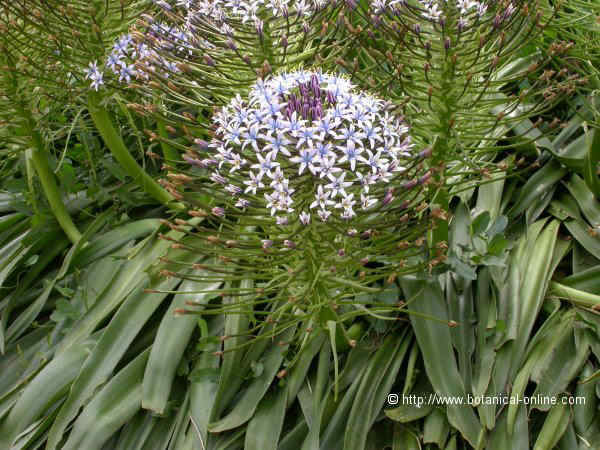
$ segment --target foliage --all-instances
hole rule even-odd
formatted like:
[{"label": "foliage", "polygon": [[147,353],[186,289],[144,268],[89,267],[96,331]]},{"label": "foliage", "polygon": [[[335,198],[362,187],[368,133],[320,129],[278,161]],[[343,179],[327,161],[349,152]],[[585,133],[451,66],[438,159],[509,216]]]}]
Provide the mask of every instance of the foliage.
[{"label": "foliage", "polygon": [[[247,2],[237,10],[219,1],[207,13],[202,2],[64,2],[21,0],[1,3],[0,161],[0,449],[179,449],[214,449],[593,448],[599,440],[600,266],[598,181],[598,50],[594,32],[599,7],[588,0],[524,2]],[[356,206],[352,223],[337,215],[352,208],[330,205],[337,217],[322,223],[310,207],[321,183],[315,168],[281,152],[278,160],[297,193],[295,211],[277,211],[278,221],[261,196],[249,196],[254,205],[243,209],[229,184],[245,189],[248,171],[230,171],[230,159],[212,146],[232,123],[225,106],[247,101],[254,89],[302,69],[341,74],[361,92],[381,98],[388,114],[406,122],[415,149],[405,171],[370,189],[379,206],[364,212]],[[293,86],[296,96],[317,102],[309,112],[284,95],[283,101],[304,120],[316,118],[332,102]],[[482,401],[516,396],[558,398],[557,405],[498,404]],[[405,398],[436,398],[434,405],[392,404],[390,392]],[[336,164],[351,176],[355,172],[342,139]],[[250,142],[229,146],[252,164],[259,162]],[[481,401],[466,405],[448,404],[447,396]],[[112,75],[104,61],[110,56],[119,60]],[[156,180],[161,158],[166,178]],[[400,214],[393,206],[410,200]],[[586,404],[568,404],[578,395]],[[359,236],[346,236],[351,225]],[[254,4],[258,18],[246,10]]]}]

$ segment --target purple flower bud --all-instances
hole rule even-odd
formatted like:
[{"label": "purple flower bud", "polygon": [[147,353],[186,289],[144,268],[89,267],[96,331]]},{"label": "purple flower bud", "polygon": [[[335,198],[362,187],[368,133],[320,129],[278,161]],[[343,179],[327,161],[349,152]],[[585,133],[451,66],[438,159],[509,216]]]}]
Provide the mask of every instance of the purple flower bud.
[{"label": "purple flower bud", "polygon": [[418,183],[417,180],[412,180],[403,184],[402,187],[407,190],[414,188],[417,184]]},{"label": "purple flower bud", "polygon": [[288,217],[284,216],[282,217],[277,217],[276,220],[277,225],[288,225],[289,222]]},{"label": "purple flower bud", "polygon": [[421,185],[425,183],[425,182],[431,178],[431,172],[429,171],[419,178],[418,183]]},{"label": "purple flower bud", "polygon": [[322,118],[324,114],[323,111],[321,104],[319,104],[314,108],[313,109],[313,120]]},{"label": "purple flower bud", "polygon": [[358,232],[356,229],[349,229],[347,232],[348,236],[353,237],[357,236]]},{"label": "purple flower bud", "polygon": [[223,185],[227,184],[227,180],[222,176],[216,172],[215,172],[211,175],[210,179],[215,182],[219,184]]},{"label": "purple flower bud", "polygon": [[421,28],[419,23],[415,23],[413,28],[415,33],[415,34],[419,35],[421,31]]},{"label": "purple flower bud", "polygon": [[430,157],[432,153],[432,149],[431,148],[427,148],[423,150],[418,154],[419,158],[423,158]]},{"label": "purple flower bud", "polygon": [[264,24],[262,20],[258,19],[255,22],[255,28],[257,33],[262,40],[264,29]]},{"label": "purple flower bud", "polygon": [[172,8],[170,4],[169,5],[166,1],[160,0],[155,1],[155,2],[158,6],[167,11],[170,11]]},{"label": "purple flower bud", "polygon": [[218,161],[217,161],[213,159],[205,158],[207,159],[203,159],[202,162],[203,163],[205,167],[214,166],[218,164]]},{"label": "purple flower bud", "polygon": [[262,240],[262,247],[263,249],[267,249],[273,246],[273,242],[274,241],[266,239],[268,240]]},{"label": "purple flower bud", "polygon": [[303,30],[305,34],[308,34],[310,30],[310,28],[309,24],[305,21],[303,23]]},{"label": "purple flower bud", "polygon": [[239,187],[232,184],[230,184],[225,187],[225,190],[235,196],[239,195],[242,193],[242,189]]},{"label": "purple flower bud", "polygon": [[183,159],[190,164],[196,166],[200,167],[204,167],[202,161],[191,157],[187,155],[183,155]]},{"label": "purple flower bud", "polygon": [[237,47],[235,43],[232,39],[228,39],[227,42],[227,44],[228,48],[234,51],[238,50],[237,49]]},{"label": "purple flower bud", "polygon": [[302,107],[302,117],[305,119],[309,119],[310,107],[309,105],[305,103]]},{"label": "purple flower bud", "polygon": [[311,77],[311,82],[310,80],[312,90],[315,97],[320,97],[320,85],[317,74],[316,76],[314,73]]},{"label": "purple flower bud", "polygon": [[290,249],[294,249],[296,248],[296,244],[293,241],[289,240],[284,240],[283,245],[284,243],[284,246]]},{"label": "purple flower bud", "polygon": [[208,65],[212,67],[215,67],[215,63],[211,56],[207,54],[205,54],[203,58],[204,58],[204,62]]},{"label": "purple flower bud", "polygon": [[352,12],[357,6],[357,4],[355,0],[346,0],[345,2],[349,10],[350,9]]},{"label": "purple flower bud", "polygon": [[344,257],[345,255],[345,250],[343,249],[339,249],[337,254],[338,254],[339,257]]},{"label": "purple flower bud", "polygon": [[382,200],[383,205],[387,205],[388,204],[392,201],[394,197],[393,194],[394,190],[392,189],[388,189],[384,197],[383,202]]},{"label": "purple flower bud", "polygon": [[246,208],[250,205],[250,202],[248,200],[239,198],[235,205],[235,206],[239,208],[245,209]]},{"label": "purple flower bud", "polygon": [[367,257],[360,259],[360,264],[364,266],[364,265],[368,264],[369,260]]},{"label": "purple flower bud", "polygon": [[451,42],[449,37],[446,37],[444,43],[444,47],[446,51],[450,49],[451,45]]},{"label": "purple flower bud", "polygon": [[360,238],[364,240],[371,238],[372,234],[372,230],[367,230],[362,233],[361,234]]},{"label": "purple flower bud", "polygon": [[283,36],[280,41],[281,45],[284,49],[287,48],[288,44],[288,38],[287,40],[286,36]]},{"label": "purple flower bud", "polygon": [[221,218],[225,216],[225,211],[223,208],[219,207],[213,207],[211,211],[214,216],[221,217]]},{"label": "purple flower bud", "polygon": [[493,22],[493,27],[496,29],[498,29],[500,26],[502,19],[503,18],[499,15],[496,15]]},{"label": "purple flower bud", "polygon": [[197,139],[194,139],[194,144],[196,144],[199,148],[203,150],[207,150],[209,147],[209,143],[204,140],[199,138],[195,138]]},{"label": "purple flower bud", "polygon": [[336,96],[331,91],[327,91],[326,95],[327,101],[331,106],[334,106],[336,103]]}]

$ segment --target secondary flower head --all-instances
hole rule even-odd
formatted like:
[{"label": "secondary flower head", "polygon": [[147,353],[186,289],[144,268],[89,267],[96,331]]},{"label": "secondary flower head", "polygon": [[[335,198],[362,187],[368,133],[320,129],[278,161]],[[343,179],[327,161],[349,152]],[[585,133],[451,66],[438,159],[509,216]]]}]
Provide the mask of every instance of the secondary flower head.
[{"label": "secondary flower head", "polygon": [[[316,34],[319,30],[307,24],[328,5],[337,3],[332,0],[205,0],[201,1],[183,0],[153,0],[158,10],[153,14],[143,14],[130,32],[120,36],[114,41],[112,49],[104,61],[104,69],[113,72],[115,81],[129,83],[133,80],[142,81],[157,78],[170,78],[182,73],[182,67],[196,67],[200,64],[214,68],[220,61],[237,62],[239,71],[247,70],[258,49],[262,48],[266,32],[275,46],[270,51],[270,63],[277,65],[285,62],[287,55],[302,50],[304,44],[299,44],[296,35],[303,35],[303,42],[310,41],[308,33]],[[199,74],[196,70],[196,75],[200,77],[197,83],[203,85],[211,85],[215,74]],[[101,76],[90,77],[95,89],[103,83]]]},{"label": "secondary flower head", "polygon": [[[405,172],[421,158],[420,153],[415,151],[409,132],[409,128],[402,118],[392,114],[384,101],[358,90],[344,77],[332,74],[299,70],[291,73],[282,73],[265,80],[260,80],[254,85],[246,99],[236,97],[216,115],[215,137],[206,150],[207,156],[218,161],[210,176],[213,181],[222,180],[217,184],[225,187],[226,181],[235,199],[242,198],[253,208],[264,208],[275,222],[308,224],[311,211],[322,221],[349,221],[358,216],[357,209],[372,211],[385,205],[386,188],[399,180],[406,180]],[[288,221],[282,219],[289,216],[298,220]]]}]

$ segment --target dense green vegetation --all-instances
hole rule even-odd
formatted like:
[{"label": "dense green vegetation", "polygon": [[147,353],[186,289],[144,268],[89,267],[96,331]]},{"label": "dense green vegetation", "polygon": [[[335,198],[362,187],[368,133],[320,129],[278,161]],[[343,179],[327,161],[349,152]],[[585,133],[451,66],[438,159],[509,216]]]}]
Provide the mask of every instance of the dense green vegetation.
[{"label": "dense green vegetation", "polygon": [[[244,9],[220,21],[194,9],[212,2],[0,0],[0,450],[23,449],[290,449],[595,449],[600,441],[600,133],[600,6],[594,0],[489,2],[383,1],[307,2],[304,18],[259,1],[260,24],[243,19]],[[261,108],[247,99],[284,72],[291,77],[303,70],[336,75],[356,86],[349,97],[382,99],[367,125],[380,132],[355,146],[374,149],[407,123],[412,154],[379,153],[371,190],[352,196],[331,191],[318,202],[317,186],[336,182],[307,163],[297,171],[304,148],[296,132],[283,135],[294,143],[289,161],[274,152],[296,195],[293,212],[250,191],[248,207],[239,202],[252,160],[252,143],[262,146],[277,133],[252,140],[245,127],[236,146],[223,137],[240,105],[258,116]],[[334,107],[332,82],[303,78],[267,105],[286,105],[307,124],[322,118],[319,108]],[[340,173],[359,171],[368,158],[351,163],[352,138],[333,138]],[[237,173],[215,143],[238,150],[250,160]],[[331,219],[319,221],[313,202],[323,211],[331,202]],[[347,114],[336,126],[366,123]],[[539,404],[512,403],[515,398],[539,400]],[[406,168],[381,176],[393,163]],[[287,2],[290,12],[301,2]]]}]

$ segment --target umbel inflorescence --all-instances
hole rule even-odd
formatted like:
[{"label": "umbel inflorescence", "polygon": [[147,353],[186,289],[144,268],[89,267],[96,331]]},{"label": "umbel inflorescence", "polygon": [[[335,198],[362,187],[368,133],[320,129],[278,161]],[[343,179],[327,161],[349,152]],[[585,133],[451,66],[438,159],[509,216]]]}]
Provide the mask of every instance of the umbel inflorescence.
[{"label": "umbel inflorescence", "polygon": [[[181,102],[182,93],[204,105],[218,103],[218,98],[228,98],[231,90],[248,88],[256,79],[257,73],[263,76],[280,68],[298,64],[311,58],[326,42],[319,37],[319,29],[314,24],[332,17],[336,12],[326,6],[337,3],[324,0],[287,1],[283,0],[267,1],[260,0],[244,1],[172,1],[154,0],[159,9],[155,13],[142,15],[130,32],[115,40],[113,48],[102,63],[95,61],[89,64],[87,75],[95,89],[108,82],[107,72],[112,74],[112,79],[129,84],[134,79],[146,88],[145,82],[152,79],[155,83],[147,93],[152,96],[159,92],[166,93],[168,100]],[[203,94],[198,93],[197,86],[203,87]]]},{"label": "umbel inflorescence", "polygon": [[214,115],[213,140],[198,139],[183,157],[189,166],[180,171],[171,166],[165,186],[190,208],[190,215],[205,218],[192,234],[199,240],[191,250],[215,259],[213,265],[201,265],[206,269],[213,267],[220,273],[253,278],[264,296],[306,300],[304,312],[322,308],[323,294],[334,304],[365,290],[380,290],[383,281],[397,274],[418,270],[443,261],[442,249],[432,254],[425,238],[428,227],[435,226],[436,218],[429,216],[425,186],[431,181],[427,160],[431,151],[412,142],[409,127],[387,102],[356,89],[344,76],[314,71],[297,70],[278,74],[256,82],[247,97],[238,96]]},{"label": "umbel inflorescence", "polygon": [[[216,138],[210,144],[200,143],[208,149],[203,159],[186,157],[188,162],[211,169],[210,178],[236,199],[235,206],[241,208],[262,206],[282,225],[297,220],[306,225],[311,220],[311,213],[321,221],[336,220],[349,221],[357,215],[357,210],[370,211],[384,207],[394,199],[391,180],[400,178],[424,153],[415,152],[405,123],[385,109],[385,102],[370,95],[357,92],[346,78],[319,72],[298,71],[275,76],[266,81],[259,80],[245,101],[239,95],[216,115]],[[412,182],[405,178],[407,187]]]}]

